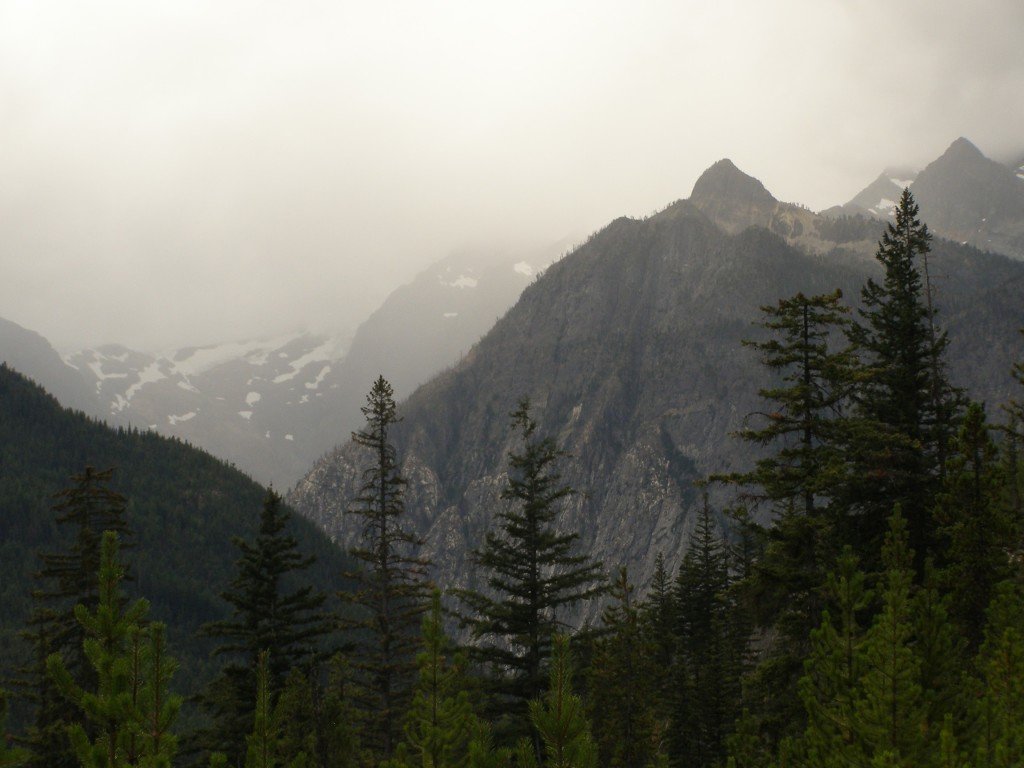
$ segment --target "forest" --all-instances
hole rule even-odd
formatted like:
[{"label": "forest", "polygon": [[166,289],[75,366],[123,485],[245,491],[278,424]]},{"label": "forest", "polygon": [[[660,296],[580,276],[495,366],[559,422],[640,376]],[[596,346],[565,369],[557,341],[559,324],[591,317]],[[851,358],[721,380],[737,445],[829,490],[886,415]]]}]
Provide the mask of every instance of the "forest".
[{"label": "forest", "polygon": [[[366,457],[362,485],[346,511],[363,535],[332,574],[333,591],[315,574],[325,560],[272,488],[250,510],[254,523],[225,540],[233,566],[200,589],[219,591],[221,601],[204,603],[197,634],[208,653],[209,674],[187,700],[177,683],[187,671],[175,647],[181,630],[152,618],[127,519],[131,498],[115,489],[113,471],[87,465],[53,498],[51,526],[66,534],[38,557],[19,635],[30,652],[4,683],[0,719],[11,705],[21,713],[0,751],[0,766],[129,766],[563,768],[838,766],[975,768],[1024,765],[1024,539],[1018,447],[1024,434],[1024,397],[995,405],[995,419],[947,378],[947,342],[928,278],[929,231],[906,189],[876,251],[882,277],[866,281],[855,311],[839,292],[786,297],[762,309],[758,339],[747,343],[761,361],[763,406],[734,437],[763,449],[747,470],[708,476],[699,483],[704,500],[689,548],[673,573],[660,552],[655,577],[641,597],[627,569],[593,560],[557,522],[561,503],[578,492],[560,479],[566,456],[553,436],[542,434],[526,396],[508,419],[515,442],[494,528],[470,555],[484,588],[472,591],[435,583],[405,505],[402,465],[389,433],[400,419],[390,384],[380,376],[366,398],[364,427],[352,436]],[[601,621],[576,628],[560,620],[569,606],[602,600]],[[1024,387],[1024,361],[1017,362],[1013,377]]]}]

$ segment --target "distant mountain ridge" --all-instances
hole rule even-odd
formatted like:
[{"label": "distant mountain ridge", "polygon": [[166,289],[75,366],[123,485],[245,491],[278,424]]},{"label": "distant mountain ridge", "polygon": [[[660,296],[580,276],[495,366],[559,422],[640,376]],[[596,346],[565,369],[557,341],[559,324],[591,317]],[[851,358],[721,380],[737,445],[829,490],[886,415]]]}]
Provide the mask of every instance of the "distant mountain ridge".
[{"label": "distant mountain ridge", "polygon": [[192,443],[237,466],[261,482],[287,490],[319,457],[361,425],[360,407],[373,380],[383,372],[402,396],[446,366],[453,364],[488,330],[538,272],[560,254],[550,249],[509,256],[468,253],[448,257],[420,273],[408,284],[396,290],[351,338],[312,333],[292,333],[276,339],[262,339],[180,349],[159,357],[114,344],[75,352],[63,360],[44,338],[13,323],[0,320],[0,358],[53,392],[63,403],[115,425],[148,429]]},{"label": "distant mountain ridge", "polygon": [[887,171],[846,204],[822,212],[825,216],[860,215],[888,219],[902,188],[909,186],[931,231],[943,237],[1024,260],[1024,159],[1008,166],[989,159],[970,141],[961,137],[954,141],[942,155],[916,174],[910,171]]},{"label": "distant mountain ridge", "polygon": [[[758,335],[759,307],[801,291],[812,294],[840,288],[853,304],[867,276],[880,274],[873,254],[882,225],[876,218],[833,219],[777,200],[728,161],[715,164],[697,182],[692,196],[643,221],[618,218],[550,268],[457,366],[427,382],[400,405],[401,423],[394,433],[408,484],[407,509],[435,564],[440,584],[480,586],[469,559],[504,503],[500,497],[511,440],[507,418],[521,396],[531,398],[540,427],[573,457],[563,464],[563,479],[580,491],[559,515],[558,528],[580,533],[580,547],[612,570],[624,564],[637,584],[647,584],[659,552],[673,568],[686,550],[699,501],[693,481],[709,473],[748,467],[755,451],[730,437],[761,404],[756,391],[770,380],[741,341]],[[1008,368],[1023,352],[1017,328],[1024,327],[1024,263],[937,237],[930,260],[939,288],[940,320],[951,333],[950,375],[975,397],[995,405],[1015,389]],[[288,496],[289,502],[343,544],[359,534],[344,512],[360,481],[364,459],[358,447],[348,442],[320,460]],[[594,605],[572,618],[594,617]]]}]

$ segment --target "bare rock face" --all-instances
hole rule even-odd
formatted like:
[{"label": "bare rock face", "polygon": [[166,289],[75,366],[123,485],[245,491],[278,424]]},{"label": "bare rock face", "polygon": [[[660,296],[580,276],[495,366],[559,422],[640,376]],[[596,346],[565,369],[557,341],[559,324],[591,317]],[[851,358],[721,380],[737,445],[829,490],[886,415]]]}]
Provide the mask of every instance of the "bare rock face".
[{"label": "bare rock face", "polygon": [[973,245],[978,248],[1001,253],[1024,259],[1024,181],[1010,168],[987,158],[967,139],[961,138],[954,141],[944,154],[921,171],[911,188],[920,207],[922,216],[932,231],[952,240]]},{"label": "bare rock face", "polygon": [[[831,248],[817,252],[794,246],[762,222],[731,233],[711,220],[706,210],[734,221],[762,210],[774,199],[759,185],[741,181],[735,206],[722,198],[714,209],[682,200],[647,220],[617,219],[546,271],[459,364],[420,387],[398,409],[403,418],[393,435],[408,483],[406,503],[410,522],[424,537],[439,586],[480,585],[471,558],[502,507],[508,452],[514,449],[508,418],[521,398],[528,397],[541,434],[551,435],[569,455],[561,465],[562,479],[578,491],[560,510],[557,527],[580,534],[579,547],[611,572],[624,564],[639,585],[649,582],[658,552],[673,568],[685,553],[701,498],[693,482],[711,473],[747,468],[755,457],[751,448],[730,437],[762,405],[757,389],[774,384],[742,340],[759,337],[760,307],[797,293],[817,294],[840,288],[854,304],[866,278],[878,267],[845,243],[861,240],[880,223],[864,220],[834,226],[826,219],[809,219],[817,239]],[[949,275],[945,296],[953,344],[966,350],[984,309],[985,334],[1005,340],[1000,351],[976,343],[969,369],[951,364],[952,376],[992,402],[1013,386],[1006,355],[1021,354],[1017,327],[1024,324],[1024,306],[1004,286],[1024,279],[1024,264],[943,241],[936,244],[933,262]],[[322,526],[339,543],[350,544],[360,533],[344,510],[355,493],[365,458],[349,443],[322,459],[288,497],[289,503]],[[719,180],[699,191],[705,205],[714,194],[728,196],[731,182]],[[581,622],[596,615],[593,604],[569,618]],[[712,505],[721,510],[723,498],[713,494]]]}]

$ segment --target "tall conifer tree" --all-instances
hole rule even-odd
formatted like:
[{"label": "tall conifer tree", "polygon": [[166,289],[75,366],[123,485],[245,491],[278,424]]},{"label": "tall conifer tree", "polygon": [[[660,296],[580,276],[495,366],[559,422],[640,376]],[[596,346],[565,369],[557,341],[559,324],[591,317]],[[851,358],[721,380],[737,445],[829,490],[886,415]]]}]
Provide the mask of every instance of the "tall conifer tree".
[{"label": "tall conifer tree", "polygon": [[575,492],[562,482],[556,466],[565,455],[550,437],[540,437],[527,400],[523,399],[511,417],[513,429],[522,441],[522,448],[509,454],[510,473],[501,497],[511,504],[497,514],[500,530],[488,532],[484,546],[473,553],[474,562],[486,575],[486,591],[461,591],[457,593],[468,610],[465,618],[475,643],[473,655],[492,670],[494,687],[492,705],[512,719],[511,731],[523,735],[527,702],[541,697],[547,684],[546,666],[551,654],[551,638],[564,628],[558,611],[601,593],[604,588],[600,565],[573,551],[578,533],[559,533],[554,524],[562,503]]},{"label": "tall conifer tree", "polygon": [[[57,690],[46,670],[46,660],[53,652],[62,654],[72,678],[83,689],[95,688],[95,672],[84,653],[85,630],[75,617],[75,606],[79,604],[94,612],[100,600],[99,570],[101,559],[101,539],[105,530],[115,531],[123,540],[131,535],[125,519],[127,499],[112,488],[114,469],[99,470],[87,465],[82,472],[71,477],[71,485],[54,495],[55,522],[72,539],[65,550],[40,554],[41,569],[34,575],[39,586],[33,593],[33,610],[23,634],[33,648],[33,664],[19,670],[21,677],[16,683],[19,693],[34,706],[34,715],[25,740],[33,753],[29,764],[35,768],[75,768],[77,762],[66,736],[67,727],[75,717],[74,707]],[[88,724],[89,734],[93,735],[93,724]]]},{"label": "tall conifer tree", "polygon": [[237,572],[228,589],[222,595],[233,609],[229,618],[204,625],[200,634],[223,639],[213,654],[226,659],[225,666],[202,694],[199,702],[209,713],[212,724],[197,737],[202,748],[223,752],[232,765],[240,764],[246,753],[246,738],[251,731],[257,697],[257,674],[262,652],[268,652],[268,691],[273,705],[284,686],[285,677],[289,669],[296,666],[309,674],[322,650],[319,645],[332,626],[322,608],[326,598],[309,584],[293,586],[292,580],[311,565],[314,558],[300,553],[296,539],[286,530],[290,514],[281,507],[281,497],[270,488],[264,499],[256,541],[252,543],[236,537],[234,542],[241,554],[236,564]]},{"label": "tall conifer tree", "polygon": [[915,571],[920,578],[926,557],[936,549],[936,528],[932,515],[935,494],[945,470],[946,449],[962,406],[962,394],[947,381],[944,358],[949,337],[937,329],[930,288],[922,278],[922,267],[930,250],[930,233],[909,190],[905,189],[895,210],[895,222],[888,224],[876,255],[885,272],[881,283],[870,278],[862,290],[861,322],[852,326],[849,333],[862,355],[857,401],[862,430],[852,446],[856,482],[850,501],[857,506],[859,553],[872,559],[879,550],[893,505],[899,503],[908,524],[910,546],[915,552]]},{"label": "tall conifer tree", "polygon": [[358,494],[348,512],[362,521],[362,536],[350,552],[363,568],[351,575],[359,583],[356,591],[340,595],[353,609],[343,620],[342,627],[352,631],[354,650],[353,667],[358,682],[357,703],[364,717],[363,744],[376,762],[390,759],[401,740],[403,719],[412,700],[420,622],[429,602],[430,587],[427,575],[428,561],[418,554],[423,540],[411,531],[405,518],[404,493],[405,484],[390,433],[399,420],[391,386],[381,375],[372,387],[362,411],[366,419],[365,427],[352,435],[354,442],[368,450],[369,462]]}]

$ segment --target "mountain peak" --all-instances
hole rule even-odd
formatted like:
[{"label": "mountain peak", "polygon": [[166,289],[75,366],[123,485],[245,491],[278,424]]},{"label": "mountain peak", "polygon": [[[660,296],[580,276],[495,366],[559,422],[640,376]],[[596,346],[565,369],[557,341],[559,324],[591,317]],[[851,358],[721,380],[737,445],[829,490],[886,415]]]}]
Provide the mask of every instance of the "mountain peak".
[{"label": "mountain peak", "polygon": [[967,139],[963,137],[959,137],[950,145],[940,159],[946,158],[967,159],[986,159],[982,152],[971,142]]},{"label": "mountain peak", "polygon": [[725,232],[736,233],[750,226],[770,226],[778,202],[757,179],[742,172],[727,158],[715,163],[702,174],[695,184],[689,201]]},{"label": "mountain peak", "polygon": [[774,205],[777,201],[767,190],[759,180],[740,171],[730,159],[722,159],[712,165],[700,176],[695,184],[690,198],[691,202],[700,207],[709,202],[721,202],[725,200],[731,200],[737,203],[768,205]]}]

